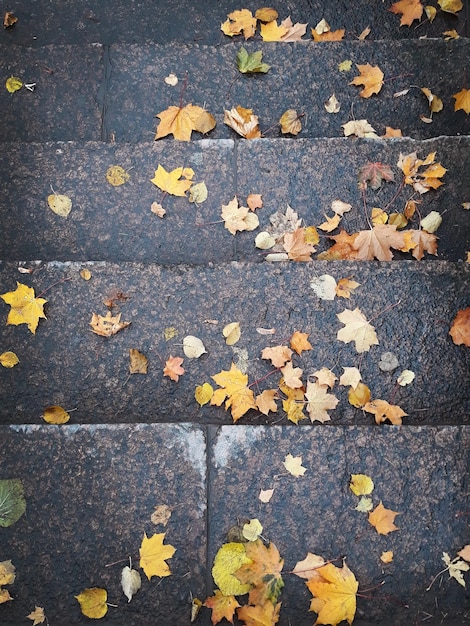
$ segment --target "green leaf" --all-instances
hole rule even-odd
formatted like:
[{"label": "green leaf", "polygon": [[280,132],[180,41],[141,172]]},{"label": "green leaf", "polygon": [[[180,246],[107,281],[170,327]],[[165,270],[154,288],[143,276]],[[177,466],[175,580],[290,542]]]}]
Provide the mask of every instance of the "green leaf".
[{"label": "green leaf", "polygon": [[5,479],[0,481],[0,526],[4,527],[8,527],[14,524],[21,516],[25,512],[26,506],[24,495],[23,485],[20,479]]},{"label": "green leaf", "polygon": [[263,52],[260,50],[249,54],[245,48],[241,47],[237,54],[237,64],[238,68],[241,73],[266,73],[272,67],[262,62]]}]

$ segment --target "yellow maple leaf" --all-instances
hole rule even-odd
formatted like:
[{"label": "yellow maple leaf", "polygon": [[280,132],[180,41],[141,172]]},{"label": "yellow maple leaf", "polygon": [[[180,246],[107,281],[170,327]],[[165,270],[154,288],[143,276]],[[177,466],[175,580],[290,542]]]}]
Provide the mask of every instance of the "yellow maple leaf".
[{"label": "yellow maple leaf", "polygon": [[267,389],[260,394],[256,396],[256,404],[258,409],[262,414],[266,415],[270,412],[277,412],[278,408],[275,401],[278,397],[277,390],[271,389]]},{"label": "yellow maple leaf", "polygon": [[42,298],[35,298],[34,289],[18,282],[17,283],[17,290],[0,295],[0,297],[12,307],[8,315],[6,325],[12,325],[27,324],[30,331],[35,334],[40,318],[46,318],[43,309],[44,305],[48,301]]},{"label": "yellow maple leaf", "polygon": [[99,619],[105,616],[108,610],[107,599],[107,591],[103,588],[88,588],[75,597],[79,602],[82,614],[92,619]]},{"label": "yellow maple leaf", "polygon": [[290,340],[290,347],[299,355],[304,351],[312,350],[312,346],[308,340],[309,333],[303,333],[299,331],[295,331],[292,336]]},{"label": "yellow maple leaf", "polygon": [[214,595],[207,598],[205,601],[203,606],[210,608],[212,611],[211,618],[213,626],[225,618],[228,621],[233,624],[233,620],[235,609],[241,606],[237,601],[233,595],[225,595],[218,589],[214,591]]},{"label": "yellow maple leaf", "polygon": [[335,408],[339,401],[334,395],[328,393],[328,388],[326,385],[322,385],[308,381],[305,396],[307,400],[307,410],[312,422],[317,421],[324,423],[331,419],[327,411]]},{"label": "yellow maple leaf", "polygon": [[246,605],[237,609],[237,616],[239,620],[243,620],[244,626],[273,626],[278,623],[280,611],[281,603],[274,604],[267,600],[263,605],[250,606]]},{"label": "yellow maple leaf", "polygon": [[376,529],[379,534],[386,535],[393,531],[398,530],[394,523],[395,517],[401,513],[388,509],[386,509],[381,502],[374,510],[369,513],[368,520],[371,525]]},{"label": "yellow maple leaf", "polygon": [[192,130],[205,134],[211,131],[216,125],[216,120],[210,113],[201,107],[189,104],[183,107],[171,106],[156,115],[160,120],[156,131],[155,140],[173,134],[174,138],[181,141],[190,141]]},{"label": "yellow maple leaf", "polygon": [[356,85],[363,85],[364,88],[359,95],[364,98],[369,98],[373,94],[378,94],[382,88],[384,75],[378,66],[371,66],[369,63],[362,65],[357,64],[357,67],[360,72],[360,75],[354,78],[349,84]]},{"label": "yellow maple leaf", "polygon": [[167,171],[159,164],[154,177],[151,182],[163,191],[172,195],[179,196],[185,196],[186,193],[192,185],[192,180],[194,173],[191,168],[187,168],[179,167],[171,171]]},{"label": "yellow maple leaf", "polygon": [[143,539],[139,550],[140,560],[140,566],[143,570],[149,580],[154,576],[165,577],[172,574],[166,560],[172,557],[176,550],[171,544],[163,544],[165,533],[154,534],[150,539],[144,531]]},{"label": "yellow maple leaf", "polygon": [[306,419],[306,415],[302,412],[305,404],[304,399],[304,388],[292,389],[287,386],[281,377],[279,384],[279,390],[287,397],[283,402],[283,409],[286,413],[289,420],[296,424],[303,419]]},{"label": "yellow maple leaf", "polygon": [[286,35],[288,30],[287,28],[281,25],[278,25],[276,20],[272,21],[264,24],[264,23],[261,24],[260,31],[262,39],[266,42],[277,42],[282,41],[282,37]]},{"label": "yellow maple leaf", "polygon": [[393,13],[402,15],[400,23],[400,26],[405,25],[411,26],[412,22],[416,19],[420,20],[424,9],[424,7],[419,0],[400,0],[392,5],[389,10]]},{"label": "yellow maple leaf", "polygon": [[352,310],[346,309],[341,313],[337,315],[338,319],[346,326],[337,332],[337,339],[345,343],[354,341],[357,352],[360,353],[368,351],[372,345],[378,345],[378,341],[375,329],[368,321],[359,308]]},{"label": "yellow maple leaf", "polygon": [[363,474],[352,474],[349,486],[351,490],[356,496],[367,495],[371,494],[374,488],[374,484],[372,479],[368,476]]},{"label": "yellow maple leaf", "polygon": [[292,232],[286,232],[284,235],[284,240],[283,247],[288,254],[288,258],[297,262],[307,262],[311,260],[311,254],[316,250],[314,246],[306,242],[306,228],[299,228]]},{"label": "yellow maple leaf", "polygon": [[336,295],[339,297],[347,298],[349,299],[353,291],[361,285],[353,280],[346,278],[342,278],[337,283],[336,290]]},{"label": "yellow maple leaf", "polygon": [[246,556],[251,560],[244,564],[234,574],[242,584],[250,584],[251,588],[249,594],[249,604],[262,606],[268,601],[273,604],[276,602],[284,585],[281,574],[282,569],[284,562],[280,555],[278,550],[272,542],[267,545],[260,539],[258,538],[248,543],[245,548]]},{"label": "yellow maple leaf", "polygon": [[248,376],[244,374],[232,363],[229,371],[222,371],[211,378],[222,388],[216,390],[211,399],[211,405],[220,406],[225,400],[225,409],[231,408],[231,412],[234,422],[238,421],[249,409],[257,409],[253,392],[248,386]]},{"label": "yellow maple leaf", "polygon": [[229,110],[224,110],[224,123],[230,127],[241,136],[247,139],[261,138],[261,134],[258,123],[258,117],[253,114],[253,110],[244,108],[240,106],[238,106]]},{"label": "yellow maple leaf", "polygon": [[236,10],[228,14],[228,18],[225,22],[221,24],[221,30],[228,36],[232,37],[243,33],[245,40],[253,36],[254,36],[256,27],[257,20],[248,9],[243,9],[239,10]]},{"label": "yellow maple leaf", "polygon": [[362,407],[362,409],[375,415],[375,420],[378,425],[384,422],[388,419],[394,425],[402,425],[402,417],[408,415],[397,405],[391,405],[386,401],[378,399],[367,403]]},{"label": "yellow maple leaf", "polygon": [[37,606],[35,606],[35,610],[28,615],[27,614],[27,618],[33,621],[33,622],[32,626],[36,626],[43,623],[46,619],[45,613],[44,612],[44,608]]},{"label": "yellow maple leaf", "polygon": [[247,207],[239,207],[236,195],[227,205],[222,205],[222,211],[221,216],[224,222],[224,226],[233,235],[239,231],[251,231],[255,229],[259,226],[259,217]]},{"label": "yellow maple leaf", "polygon": [[452,96],[456,101],[454,107],[454,111],[464,110],[466,114],[470,114],[470,89],[463,89],[457,93]]},{"label": "yellow maple leaf", "polygon": [[319,614],[315,623],[335,626],[345,619],[351,625],[355,616],[356,606],[356,595],[358,588],[358,583],[353,573],[344,562],[342,568],[335,567],[333,564],[329,563],[316,570],[317,576],[305,583],[314,597],[311,601],[310,610]]}]

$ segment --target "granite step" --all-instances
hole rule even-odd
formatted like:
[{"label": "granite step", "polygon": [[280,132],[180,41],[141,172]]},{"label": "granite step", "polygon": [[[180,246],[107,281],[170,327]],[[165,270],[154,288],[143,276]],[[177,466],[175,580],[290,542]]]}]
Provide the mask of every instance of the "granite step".
[{"label": "granite step", "polygon": [[[454,345],[448,331],[458,311],[468,306],[469,265],[437,261],[431,265],[405,261],[398,263],[305,263],[257,264],[234,262],[211,267],[162,267],[156,264],[81,262],[32,262],[21,265],[32,270],[31,275],[19,273],[17,262],[2,262],[0,274],[0,294],[16,290],[16,281],[34,288],[36,296],[47,298],[46,320],[41,320],[34,336],[25,325],[5,325],[10,307],[0,300],[0,351],[14,351],[21,362],[12,369],[1,368],[0,419],[2,424],[41,423],[44,408],[58,404],[71,411],[71,424],[182,422],[232,424],[232,416],[222,408],[208,405],[200,408],[194,397],[196,387],[208,382],[216,386],[211,376],[230,368],[232,361],[245,368],[257,394],[264,388],[277,388],[280,375],[260,354],[265,347],[286,344],[295,331],[308,333],[313,349],[294,356],[293,363],[304,371],[304,378],[323,367],[333,370],[339,379],[344,367],[358,367],[374,398],[379,398],[398,405],[409,415],[403,419],[406,425],[467,424],[470,416],[469,353],[466,347]],[[337,332],[343,327],[336,314],[359,308],[376,329],[379,344],[359,355],[353,345],[337,341]],[[337,279],[352,278],[361,285],[349,299],[320,300],[310,287],[311,280],[327,273]],[[95,335],[89,327],[93,312],[105,316],[108,310],[103,301],[115,298],[114,312],[131,325],[110,338]],[[374,424],[373,416],[349,405],[346,387],[334,387],[340,402],[331,414],[331,424]],[[183,353],[182,340],[187,334],[201,338],[208,352],[198,359],[187,359]],[[137,349],[149,359],[148,375],[129,375],[129,349]],[[288,423],[283,411],[265,416],[253,410],[240,420],[246,424],[269,424]],[[186,373],[176,382],[163,375],[164,364],[170,356],[183,358]],[[237,344],[227,346],[221,330],[230,322],[240,322],[241,337]],[[393,373],[383,373],[378,366],[383,352],[394,352],[400,364]],[[416,373],[414,383],[403,387],[396,384],[398,374],[406,368]],[[88,282],[80,276],[81,269],[88,269],[92,276]],[[177,334],[166,340],[164,332],[172,327]],[[273,334],[260,334],[257,329],[273,329]],[[302,420],[298,428],[310,422]]]}]

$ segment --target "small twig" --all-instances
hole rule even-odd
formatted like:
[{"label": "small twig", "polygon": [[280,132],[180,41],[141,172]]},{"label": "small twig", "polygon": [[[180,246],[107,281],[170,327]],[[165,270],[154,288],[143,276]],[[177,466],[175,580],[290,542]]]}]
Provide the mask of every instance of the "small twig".
[{"label": "small twig", "polygon": [[401,303],[401,299],[395,303],[391,305],[390,305],[378,313],[368,320],[368,322],[370,322],[386,312],[397,306]]}]

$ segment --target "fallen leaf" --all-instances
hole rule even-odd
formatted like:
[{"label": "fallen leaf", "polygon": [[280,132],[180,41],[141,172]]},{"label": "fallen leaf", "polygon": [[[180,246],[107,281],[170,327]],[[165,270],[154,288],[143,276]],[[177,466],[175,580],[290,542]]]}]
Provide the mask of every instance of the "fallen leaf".
[{"label": "fallen leaf", "polygon": [[154,576],[164,577],[172,575],[166,560],[172,557],[176,550],[171,544],[163,544],[165,533],[155,534],[149,538],[144,531],[143,539],[139,550],[140,560],[140,566],[143,570],[149,580]]},{"label": "fallen leaf", "polygon": [[166,211],[160,203],[154,202],[151,205],[151,209],[152,213],[156,214],[159,218],[163,218],[166,213]]},{"label": "fallen leaf", "polygon": [[332,94],[328,100],[324,103],[324,107],[328,113],[333,114],[337,114],[340,110],[341,106],[335,95],[336,94]]},{"label": "fallen leaf", "polygon": [[243,606],[237,609],[237,616],[239,620],[243,620],[243,624],[246,626],[273,626],[278,623],[280,611],[281,603],[274,604],[267,600],[264,604],[252,606],[248,605]]},{"label": "fallen leaf", "polygon": [[458,311],[452,323],[449,333],[455,345],[464,345],[470,348],[470,307]]},{"label": "fallen leaf", "polygon": [[397,379],[397,383],[401,386],[405,386],[411,384],[415,378],[415,374],[413,371],[409,370],[403,370]]},{"label": "fallen leaf", "polygon": [[228,324],[223,328],[222,333],[226,340],[226,345],[232,345],[236,344],[239,340],[241,336],[241,330],[239,322],[233,322]]},{"label": "fallen leaf", "polygon": [[310,286],[314,292],[320,299],[330,301],[335,299],[336,293],[337,283],[333,276],[326,274],[318,277],[314,277],[310,282]]},{"label": "fallen leaf", "polygon": [[126,566],[122,569],[121,576],[121,586],[124,594],[128,599],[129,603],[132,599],[133,595],[141,588],[141,578],[140,573],[136,570],[132,569],[128,566]]},{"label": "fallen leaf", "polygon": [[442,34],[446,36],[445,39],[445,41],[459,39],[460,37],[459,33],[454,29],[448,31],[444,31]]},{"label": "fallen leaf", "polygon": [[301,561],[297,562],[297,563],[292,571],[292,573],[301,578],[308,580],[316,579],[321,580],[322,578],[320,574],[317,574],[317,570],[325,565],[323,557],[308,552],[306,558]]},{"label": "fallen leaf", "polygon": [[269,231],[274,238],[278,241],[283,240],[286,233],[294,231],[301,227],[302,220],[298,216],[297,212],[294,211],[288,204],[287,207],[286,212],[277,211],[272,215],[270,216],[269,220],[271,224]]},{"label": "fallen leaf", "polygon": [[0,527],[8,527],[12,525],[22,516],[26,509],[26,502],[24,498],[24,490],[22,481],[19,479],[0,479]]},{"label": "fallen leaf", "polygon": [[254,541],[250,541],[245,547],[246,555],[250,560],[242,565],[235,575],[242,584],[250,584],[249,600],[249,604],[262,606],[268,601],[273,604],[276,602],[284,585],[281,574],[282,569],[284,562],[280,555],[278,550],[272,542],[267,545],[259,538]]},{"label": "fallen leaf", "polygon": [[346,326],[337,332],[337,340],[347,343],[354,341],[356,349],[358,353],[367,352],[372,345],[378,345],[378,341],[375,329],[367,320],[359,308],[352,310],[346,309],[341,313],[337,315],[338,319]]},{"label": "fallen leaf", "polygon": [[317,379],[317,383],[322,386],[326,386],[332,389],[334,385],[337,378],[333,372],[329,368],[324,367],[319,370],[315,371],[311,376],[315,376]]},{"label": "fallen leaf", "polygon": [[222,205],[222,211],[221,216],[224,222],[225,228],[234,236],[236,232],[247,231],[252,231],[259,226],[259,217],[247,207],[239,207],[236,195],[227,205]]},{"label": "fallen leaf", "polygon": [[379,534],[386,535],[398,529],[394,523],[395,517],[401,513],[385,508],[381,502],[373,511],[369,513],[368,520],[371,525],[376,529]]},{"label": "fallen leaf", "polygon": [[308,381],[305,396],[307,400],[307,411],[309,414],[311,422],[317,421],[324,423],[331,420],[331,419],[327,411],[335,408],[339,401],[333,394],[329,394],[327,386]]},{"label": "fallen leaf", "polygon": [[315,42],[332,41],[339,41],[343,39],[345,33],[345,29],[339,29],[335,31],[331,31],[331,29],[329,25],[324,18],[316,25],[316,27],[311,29],[311,33],[313,38]]},{"label": "fallen leaf", "polygon": [[233,624],[233,619],[236,607],[237,609],[240,605],[235,598],[234,595],[224,595],[220,590],[216,589],[213,596],[208,597],[204,602],[204,606],[212,610],[211,618],[213,626],[217,624],[225,618],[228,621]]},{"label": "fallen leaf", "polygon": [[297,262],[307,262],[311,260],[311,255],[315,250],[314,246],[305,242],[305,228],[299,228],[291,233],[285,233],[283,246],[288,255],[288,258]]},{"label": "fallen leaf", "polygon": [[371,126],[367,120],[364,119],[360,120],[353,120],[341,125],[343,129],[346,137],[353,135],[357,136],[359,138],[378,138],[375,129]]},{"label": "fallen leaf", "polygon": [[463,89],[459,92],[458,92],[452,96],[455,100],[454,111],[464,110],[466,114],[470,114],[470,89]]},{"label": "fallen leaf", "polygon": [[278,408],[275,401],[278,397],[277,391],[272,389],[267,389],[260,394],[256,396],[256,405],[258,409],[262,414],[266,415],[270,412],[277,412]]},{"label": "fallen leaf", "polygon": [[80,271],[80,275],[83,280],[88,281],[91,279],[92,275],[91,271],[87,268],[85,268]]},{"label": "fallen leaf", "polygon": [[216,120],[209,112],[198,106],[188,104],[183,107],[171,106],[157,115],[160,120],[156,131],[155,140],[162,138],[172,133],[176,140],[185,141],[190,141],[192,132],[193,131],[199,132],[205,134],[211,131],[216,125]]},{"label": "fallen leaf", "polygon": [[288,388],[281,377],[279,384],[279,388],[286,398],[283,402],[283,410],[286,412],[288,420],[296,424],[307,417],[303,412],[303,409],[305,405],[304,398],[304,394],[305,390],[304,387],[296,389]]},{"label": "fallen leaf", "polygon": [[414,244],[412,254],[416,259],[420,260],[424,255],[424,251],[425,251],[431,254],[437,255],[437,237],[423,230],[411,230],[411,239]]},{"label": "fallen leaf", "polygon": [[224,596],[233,596],[247,594],[250,588],[250,584],[242,584],[234,575],[240,568],[244,564],[252,561],[247,557],[244,543],[234,542],[230,542],[221,546],[215,557],[212,572],[212,576],[216,584]]},{"label": "fallen leaf", "polygon": [[362,474],[352,474],[349,486],[352,492],[357,496],[367,495],[371,494],[374,488],[374,484],[372,479],[368,475]]},{"label": "fallen leaf", "polygon": [[276,240],[266,231],[262,231],[256,236],[255,241],[255,246],[259,249],[263,250],[267,250],[271,248],[276,244]]},{"label": "fallen leaf", "polygon": [[284,112],[279,121],[281,128],[281,133],[286,134],[298,135],[302,128],[299,116],[296,110],[292,109],[289,109]]},{"label": "fallen leaf", "polygon": [[9,28],[13,26],[18,22],[18,18],[11,12],[10,11],[6,11],[4,15],[4,19],[3,22],[4,28]]},{"label": "fallen leaf", "polygon": [[386,139],[387,138],[392,138],[403,137],[403,133],[402,133],[401,129],[397,129],[387,126],[386,127],[386,131],[384,135],[382,135],[382,138]]},{"label": "fallen leaf", "polygon": [[271,499],[274,492],[274,487],[273,489],[261,490],[260,491],[259,497],[260,501],[264,503],[268,503]]},{"label": "fallen leaf", "polygon": [[12,76],[10,76],[6,81],[5,85],[7,90],[9,93],[13,93],[21,89],[23,85],[23,83],[20,78]]},{"label": "fallen leaf", "polygon": [[247,385],[248,381],[248,376],[244,374],[232,363],[229,371],[222,371],[211,378],[222,388],[216,390],[211,399],[211,405],[220,406],[225,400],[225,409],[231,408],[231,412],[234,422],[238,421],[249,409],[257,409],[253,392]]},{"label": "fallen leaf", "polygon": [[393,551],[383,551],[379,559],[385,564],[391,563],[393,561],[393,557],[394,555]]},{"label": "fallen leaf", "polygon": [[363,41],[365,40],[370,33],[371,32],[371,28],[370,27],[366,27],[361,33],[358,37],[358,40]]},{"label": "fallen leaf", "polygon": [[461,0],[438,0],[438,4],[442,11],[456,15],[457,12],[463,8],[463,4]]},{"label": "fallen leaf", "polygon": [[0,562],[0,586],[5,585],[13,584],[15,580],[16,576],[15,570],[16,570],[15,566],[13,565],[11,560],[8,560]]},{"label": "fallen leaf", "polygon": [[379,361],[378,366],[381,371],[387,372],[391,372],[395,370],[398,366],[399,362],[395,354],[391,352],[384,352],[381,356]]},{"label": "fallen leaf", "polygon": [[304,351],[312,350],[312,346],[308,340],[309,333],[303,333],[299,331],[295,331],[292,336],[290,340],[290,347],[299,355]]},{"label": "fallen leaf", "polygon": [[17,290],[0,295],[4,302],[10,305],[11,309],[8,315],[6,325],[14,325],[27,324],[30,331],[35,334],[40,318],[46,318],[43,309],[44,305],[48,301],[42,298],[35,297],[34,289],[18,282],[17,283]]},{"label": "fallen leaf", "polygon": [[228,36],[232,37],[243,33],[245,40],[254,36],[256,27],[257,20],[248,9],[244,9],[240,10],[236,10],[228,14],[228,19],[221,26],[221,30]]},{"label": "fallen leaf", "polygon": [[93,587],[95,588],[86,588],[82,593],[75,597],[79,602],[82,614],[92,619],[99,619],[105,616],[108,610],[107,599],[107,592],[105,589]]},{"label": "fallen leaf", "polygon": [[326,232],[331,232],[337,228],[339,224],[342,216],[336,213],[333,217],[332,217],[325,215],[326,221],[319,225],[318,228]]},{"label": "fallen leaf", "polygon": [[2,604],[8,601],[14,600],[13,599],[9,593],[9,591],[5,589],[0,589],[0,604]]},{"label": "fallen leaf", "polygon": [[284,466],[287,471],[294,476],[297,477],[303,476],[307,470],[306,468],[302,466],[302,456],[294,457],[290,454],[287,454],[283,463]]},{"label": "fallen leaf", "polygon": [[92,312],[92,318],[90,322],[93,332],[101,336],[110,337],[114,335],[131,324],[131,322],[120,322],[121,313],[114,316],[112,314],[109,310],[105,317]]},{"label": "fallen leaf", "polygon": [[166,526],[171,516],[171,509],[166,504],[156,506],[151,516],[151,522],[155,525],[160,525]]},{"label": "fallen leaf", "polygon": [[50,208],[54,213],[62,217],[67,217],[72,209],[72,203],[71,199],[67,195],[54,194],[48,195],[47,201]]},{"label": "fallen leaf", "polygon": [[393,255],[390,248],[401,249],[404,244],[404,237],[403,233],[398,231],[395,225],[385,224],[380,224],[368,230],[359,231],[352,247],[357,251],[357,258],[360,260],[371,260],[375,258],[381,261],[392,261]]},{"label": "fallen leaf", "polygon": [[463,572],[470,570],[470,565],[464,561],[457,558],[451,559],[448,553],[444,552],[442,559],[446,565],[449,572],[449,576],[455,579],[458,583],[464,587],[466,586],[465,581],[463,577]]},{"label": "fallen leaf", "polygon": [[434,7],[429,5],[424,7],[424,10],[428,19],[431,24],[435,18],[437,13],[437,9]]},{"label": "fallen leaf", "polygon": [[208,196],[208,191],[205,182],[202,182],[195,184],[190,188],[189,193],[189,197],[188,199],[190,203],[200,204],[206,201]]},{"label": "fallen leaf", "polygon": [[343,367],[344,371],[340,378],[339,384],[345,386],[350,386],[355,389],[361,380],[361,375],[359,370],[355,367]]},{"label": "fallen leaf", "polygon": [[371,212],[371,219],[373,226],[381,225],[382,224],[386,224],[388,220],[388,214],[380,208],[374,207]]},{"label": "fallen leaf", "polygon": [[268,42],[278,42],[282,41],[283,36],[287,35],[287,28],[282,25],[278,25],[276,20],[266,23],[262,23],[260,29],[260,33],[263,41]]},{"label": "fallen leaf", "polygon": [[43,417],[44,421],[50,424],[54,424],[58,425],[67,423],[70,419],[70,414],[64,409],[60,406],[56,405],[52,405],[44,409],[42,417]]},{"label": "fallen leaf", "polygon": [[263,204],[262,195],[260,194],[256,194],[252,193],[247,196],[247,204],[248,208],[252,211],[254,211],[259,208],[263,208]]},{"label": "fallen leaf", "polygon": [[286,346],[280,345],[281,346],[276,346],[264,348],[261,355],[261,358],[271,360],[272,365],[277,368],[282,368],[287,362],[291,360],[292,356],[292,350]]},{"label": "fallen leaf", "polygon": [[457,553],[458,555],[459,556],[468,562],[470,562],[470,544],[468,544],[464,546],[464,548]]},{"label": "fallen leaf", "polygon": [[348,392],[348,400],[351,405],[357,408],[361,408],[370,401],[371,393],[369,387],[360,381],[355,388],[350,388]]},{"label": "fallen leaf", "polygon": [[17,355],[13,352],[9,351],[1,353],[0,356],[0,363],[3,367],[8,368],[12,368],[19,363],[19,359]]},{"label": "fallen leaf", "polygon": [[242,73],[267,73],[271,66],[262,62],[263,53],[261,50],[250,53],[243,47],[241,47],[237,54],[236,58],[238,70]]},{"label": "fallen leaf", "polygon": [[375,420],[378,425],[384,422],[388,419],[394,425],[402,425],[402,417],[408,415],[397,405],[391,405],[386,401],[378,399],[364,404],[363,410],[371,413],[375,415]]},{"label": "fallen leaf", "polygon": [[195,390],[195,398],[201,407],[208,403],[211,399],[213,395],[214,391],[212,387],[209,383],[205,383],[201,386],[197,386]]},{"label": "fallen leaf", "polygon": [[373,508],[373,504],[372,499],[366,496],[362,496],[359,501],[355,509],[356,510],[360,512],[368,512],[372,510]]},{"label": "fallen leaf", "polygon": [[306,583],[314,598],[311,600],[310,609],[318,614],[316,624],[330,624],[333,626],[337,626],[342,620],[346,620],[351,625],[355,616],[356,606],[356,595],[358,588],[358,583],[352,571],[347,566],[343,561],[343,567],[340,569],[329,563],[316,570],[317,574],[322,577],[319,579],[316,577]]},{"label": "fallen leaf", "polygon": [[177,336],[178,336],[178,330],[174,327],[168,327],[164,329],[164,337],[165,341],[168,341]]},{"label": "fallen leaf", "polygon": [[369,186],[374,190],[380,189],[383,181],[395,182],[394,173],[389,165],[378,162],[369,162],[360,168],[358,178],[360,183],[365,184],[369,183]]},{"label": "fallen leaf", "polygon": [[129,367],[129,374],[147,374],[148,365],[148,361],[147,357],[136,349],[129,349],[129,360],[130,358]]},{"label": "fallen leaf", "polygon": [[36,626],[45,622],[46,618],[43,607],[35,606],[35,610],[28,615],[26,617],[31,620],[33,621],[33,622],[32,626]]},{"label": "fallen leaf", "polygon": [[297,23],[293,24],[290,17],[290,15],[281,22],[281,27],[287,30],[281,38],[281,41],[286,43],[289,42],[301,41],[303,35],[305,35],[307,27],[307,24]]},{"label": "fallen leaf", "polygon": [[[412,185],[415,190],[422,195],[432,189],[437,189],[444,183],[440,180],[447,170],[441,164],[435,162],[435,152],[428,154],[424,160],[418,159],[416,153],[411,153],[406,155],[400,154],[397,165],[403,172],[405,176],[405,184]],[[420,167],[428,166],[424,171],[420,171]]]},{"label": "fallen leaf", "polygon": [[400,23],[400,26],[406,25],[411,26],[412,22],[417,19],[420,20],[424,9],[424,7],[419,0],[400,0],[392,5],[389,10],[393,13],[402,15]]},{"label": "fallen leaf", "polygon": [[350,60],[344,60],[338,64],[338,70],[341,72],[347,72],[351,70],[352,66],[352,61]]},{"label": "fallen leaf", "polygon": [[363,85],[364,89],[358,94],[363,98],[369,98],[371,95],[379,93],[383,85],[383,81],[384,75],[378,66],[372,66],[368,63],[363,65],[356,65],[360,73],[360,75],[354,78],[349,84],[356,85]]},{"label": "fallen leaf", "polygon": [[435,113],[440,112],[443,108],[443,104],[442,100],[432,93],[430,89],[426,88],[421,88],[422,93],[425,95],[428,101],[431,113]]},{"label": "fallen leaf", "polygon": [[186,357],[191,358],[199,358],[202,354],[206,354],[207,352],[203,343],[202,340],[194,336],[188,335],[183,340],[183,351]]},{"label": "fallen leaf", "polygon": [[185,196],[186,193],[192,185],[192,178],[194,175],[193,169],[187,168],[179,167],[171,171],[167,171],[159,164],[154,177],[151,182],[164,192],[177,196]]},{"label": "fallen leaf", "polygon": [[130,176],[128,172],[120,166],[116,165],[115,166],[111,166],[107,169],[106,174],[106,178],[109,183],[113,186],[118,186],[122,185],[129,180]]},{"label": "fallen leaf", "polygon": [[224,123],[231,128],[241,136],[247,139],[261,138],[261,134],[258,123],[258,117],[254,115],[252,109],[248,109],[238,106],[229,110],[224,110]]},{"label": "fallen leaf", "polygon": [[171,86],[176,86],[178,83],[178,78],[175,74],[171,73],[164,79],[164,80],[166,84],[167,84]]},{"label": "fallen leaf", "polygon": [[264,7],[259,9],[255,11],[255,17],[260,21],[264,23],[270,22],[278,18],[278,13],[275,9],[268,7]]},{"label": "fallen leaf", "polygon": [[263,530],[263,527],[260,522],[258,518],[249,520],[249,522],[244,524],[242,530],[242,534],[245,539],[251,542],[256,541],[260,536]]},{"label": "fallen leaf", "polygon": [[300,378],[304,371],[300,368],[294,368],[290,360],[281,370],[285,385],[291,389],[295,389],[302,388],[303,384]]},{"label": "fallen leaf", "polygon": [[186,372],[182,366],[183,360],[181,357],[174,357],[170,355],[169,359],[166,362],[163,371],[164,376],[168,376],[172,380],[176,382],[179,380],[179,376],[183,375]]},{"label": "fallen leaf", "polygon": [[335,291],[337,296],[349,299],[352,292],[361,285],[355,281],[348,279],[344,278],[339,280],[336,287]]}]

